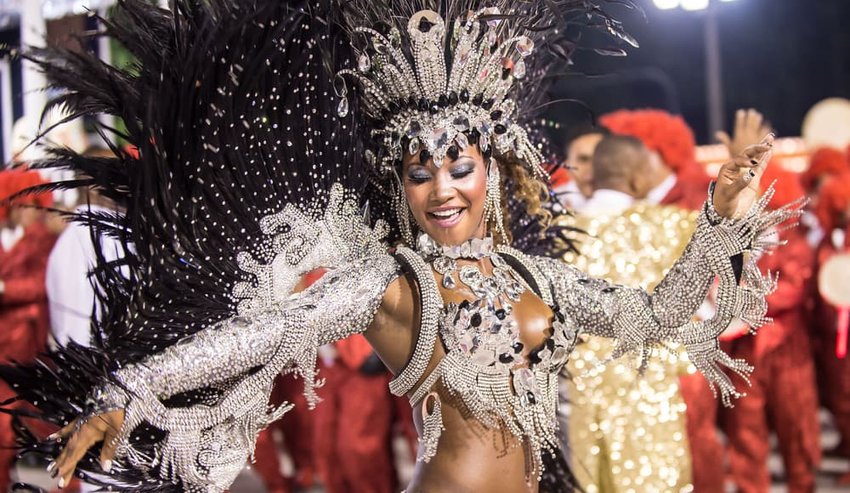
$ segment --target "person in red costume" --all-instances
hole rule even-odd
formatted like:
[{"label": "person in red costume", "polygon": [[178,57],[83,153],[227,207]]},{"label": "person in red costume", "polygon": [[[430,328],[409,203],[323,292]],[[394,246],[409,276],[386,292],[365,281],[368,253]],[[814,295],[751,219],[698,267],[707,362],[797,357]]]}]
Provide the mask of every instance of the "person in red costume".
[{"label": "person in red costume", "polygon": [[[702,201],[710,180],[695,159],[696,145],[694,134],[683,118],[661,110],[646,109],[642,110],[621,110],[600,117],[600,124],[609,129],[612,133],[636,137],[654,153],[650,181],[651,190],[644,199],[649,202],[662,205],[675,205],[688,210],[696,210],[702,207]],[[717,435],[717,403],[709,385],[700,373],[680,377],[680,389],[686,405],[686,427],[692,455],[692,481],[695,493],[717,493],[723,491],[723,447]],[[740,126],[736,124],[736,141],[743,140],[744,134],[739,132]]]},{"label": "person in red costume", "polygon": [[801,176],[801,182],[807,192],[811,194],[816,194],[825,181],[830,177],[850,171],[850,162],[848,162],[848,156],[836,149],[828,147],[824,147],[816,150],[811,156],[809,167]]},{"label": "person in red costume", "polygon": [[[767,465],[770,448],[769,439],[770,427],[776,433],[789,493],[813,492],[815,488],[815,473],[821,457],[815,372],[804,304],[814,267],[814,251],[806,241],[805,232],[798,228],[789,228],[778,233],[781,240],[787,242],[782,251],[759,259],[760,270],[779,274],[777,290],[768,297],[768,316],[775,320],[760,329],[755,337],[747,335],[726,342],[729,353],[733,358],[744,358],[755,367],[746,396],[736,402],[735,407],[724,410],[724,426],[728,441],[730,476],[740,493],[766,493],[770,488],[770,476]],[[795,174],[785,171],[778,165],[768,166],[761,184],[766,186],[776,179],[776,193],[767,206],[774,209],[804,196],[804,190]]]},{"label": "person in red costume", "polygon": [[358,335],[338,342],[320,353],[320,370],[326,384],[317,391],[322,401],[314,410],[316,467],[327,493],[390,493],[397,490],[398,482],[393,460],[391,441],[395,401],[387,389],[391,376],[364,337]]},{"label": "person in red costume", "polygon": [[[46,349],[49,325],[45,280],[47,258],[57,238],[44,226],[44,211],[30,206],[50,206],[53,202],[48,194],[39,194],[19,198],[7,207],[5,213],[7,226],[0,237],[0,359],[5,365],[12,361],[27,362]],[[0,416],[0,491],[7,491],[10,483],[10,471],[15,455],[14,445],[15,439],[11,416],[3,412]],[[42,183],[38,173],[26,171],[1,171],[0,176],[1,201],[27,188]],[[15,393],[4,384],[0,384],[0,401],[14,397]]]},{"label": "person in red costume", "polygon": [[710,179],[702,168],[696,161],[696,144],[693,132],[682,117],[662,110],[650,109],[641,110],[620,110],[600,117],[600,124],[616,134],[632,136],[642,141],[647,148],[654,152],[653,169],[650,179],[652,187],[645,199],[651,203],[663,205],[676,205],[691,210],[696,210],[701,207]]},{"label": "person in red costume", "polygon": [[[837,316],[836,309],[816,293],[814,301],[812,330],[816,343],[815,355],[818,366],[818,374],[821,402],[831,413],[841,438],[839,445],[830,452],[850,458],[850,357],[838,358],[836,354]],[[815,213],[824,231],[823,239],[817,251],[817,270],[832,256],[850,250],[850,170],[824,180],[820,190]],[[839,480],[843,484],[850,484],[850,472]]]},{"label": "person in red costume", "polygon": [[801,223],[807,232],[808,241],[813,248],[818,248],[824,239],[825,231],[815,212],[819,198],[819,191],[824,182],[833,176],[850,171],[850,157],[834,148],[825,147],[817,150],[812,154],[808,168],[801,176],[801,181],[811,200],[805,214],[801,219]]}]

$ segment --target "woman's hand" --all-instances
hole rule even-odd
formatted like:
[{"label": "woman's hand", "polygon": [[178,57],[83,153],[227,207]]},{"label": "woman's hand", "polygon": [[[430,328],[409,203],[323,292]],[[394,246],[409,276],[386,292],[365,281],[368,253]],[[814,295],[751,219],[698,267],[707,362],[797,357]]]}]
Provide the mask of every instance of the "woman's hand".
[{"label": "woman's hand", "polygon": [[740,218],[751,208],[759,193],[759,183],[766,167],[772,156],[774,138],[773,134],[769,134],[758,144],[746,147],[742,153],[723,165],[719,171],[713,196],[713,204],[716,211],[722,216],[728,218]]},{"label": "woman's hand", "polygon": [[48,438],[54,440],[67,442],[58,458],[48,466],[47,470],[53,476],[60,475],[59,487],[62,488],[69,483],[77,464],[91,447],[97,443],[103,441],[100,457],[100,463],[103,470],[109,473],[115,453],[117,444],[117,438],[122,426],[125,414],[124,410],[118,409],[94,416],[81,423],[79,419],[74,421]]},{"label": "woman's hand", "polygon": [[747,147],[758,141],[764,136],[771,132],[771,129],[761,113],[754,109],[739,109],[736,113],[734,126],[732,136],[723,131],[716,132],[715,136],[720,143],[727,147],[730,156],[734,157],[743,153]]}]

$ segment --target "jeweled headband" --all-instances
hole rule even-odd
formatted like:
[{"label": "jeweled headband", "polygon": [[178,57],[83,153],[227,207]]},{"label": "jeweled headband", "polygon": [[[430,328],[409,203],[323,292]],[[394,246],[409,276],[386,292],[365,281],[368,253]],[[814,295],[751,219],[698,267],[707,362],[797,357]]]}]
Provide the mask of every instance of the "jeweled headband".
[{"label": "jeweled headband", "polygon": [[[387,37],[371,28],[357,28],[369,41],[368,47],[360,53],[356,70],[343,70],[338,75],[351,77],[360,84],[363,107],[368,117],[374,119],[372,135],[386,151],[377,165],[386,170],[399,162],[405,152],[419,156],[423,162],[433,156],[436,165],[440,166],[444,157],[467,147],[470,135],[477,140],[484,153],[492,152],[491,146],[500,153],[512,152],[538,175],[546,176],[542,166],[543,156],[530,141],[524,128],[515,123],[516,103],[507,96],[515,81],[526,76],[525,58],[534,50],[534,43],[527,35],[500,39],[498,26],[502,22],[498,8],[492,7],[469,13],[466,19],[455,23],[451,35],[447,37],[445,22],[435,11],[427,10],[419,11],[408,20],[407,33],[412,60],[408,59],[402,48],[401,32],[394,28]],[[348,113],[348,101],[344,94],[338,111],[342,114]],[[480,22],[482,16],[489,18],[486,22]]]},{"label": "jeweled headband", "polygon": [[[427,8],[429,2],[387,2],[367,7],[373,20],[382,15],[383,20],[374,26],[351,23],[351,39],[363,39],[362,47],[355,45],[358,67],[339,71],[338,78],[339,114],[344,117],[349,111],[347,80],[354,80],[359,91],[360,105],[378,148],[366,151],[366,159],[381,171],[390,171],[399,165],[406,151],[424,162],[431,156],[438,167],[446,155],[453,158],[471,142],[477,142],[485,155],[511,153],[535,174],[544,178],[543,156],[524,125],[528,123],[529,105],[538,103],[544,89],[542,81],[553,58],[568,59],[576,44],[566,36],[567,15],[574,14],[584,16],[583,23],[590,25],[593,19],[599,19],[598,25],[628,43],[635,44],[616,21],[606,15],[594,2],[574,0],[547,2],[494,0],[487,7],[476,1],[460,2],[447,7],[446,18]],[[535,56],[535,39],[547,49]],[[420,4],[424,9],[416,11],[412,4]]]}]

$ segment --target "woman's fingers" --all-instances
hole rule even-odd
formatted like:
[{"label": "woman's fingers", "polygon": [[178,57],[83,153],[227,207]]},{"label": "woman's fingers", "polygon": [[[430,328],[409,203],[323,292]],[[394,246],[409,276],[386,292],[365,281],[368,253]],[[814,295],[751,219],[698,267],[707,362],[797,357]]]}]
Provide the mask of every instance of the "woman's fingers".
[{"label": "woman's fingers", "polygon": [[732,147],[732,137],[729,136],[729,134],[722,130],[715,133],[715,139],[727,148],[727,149]]},{"label": "woman's fingers", "polygon": [[758,187],[761,178],[772,157],[773,151],[771,148],[763,157],[756,166],[751,167],[743,173],[741,179],[745,187],[748,187],[758,191]]},{"label": "woman's fingers", "polygon": [[120,427],[108,422],[108,427],[105,431],[99,460],[100,460],[101,467],[106,473],[110,472],[118,443],[118,436],[120,432]]},{"label": "woman's fingers", "polygon": [[65,439],[71,435],[77,427],[77,420],[73,420],[65,426],[47,437],[48,440],[56,440]]},{"label": "woman's fingers", "polygon": [[774,138],[773,134],[769,134],[758,144],[748,146],[741,154],[733,160],[739,167],[755,167],[764,162],[773,149]]},{"label": "woman's fingers", "polygon": [[100,441],[104,441],[100,456],[101,467],[107,473],[111,468],[117,446],[118,438],[124,419],[124,410],[118,409],[94,416],[81,423],[77,420],[50,436],[68,437],[67,443],[55,461],[48,466],[48,472],[55,476],[60,475],[60,487],[67,485],[71,479],[78,463],[92,446]]},{"label": "woman's fingers", "polygon": [[68,439],[67,443],[58,457],[55,462],[54,470],[60,477],[60,487],[63,487],[69,483],[77,464],[82,458],[91,446],[103,439],[104,433],[100,428],[90,422],[86,422],[80,426],[78,430]]},{"label": "woman's fingers", "polygon": [[67,453],[61,462],[57,460],[58,473],[60,477],[60,488],[69,484],[78,463],[83,457],[90,447],[102,438],[102,434],[93,430],[91,427],[82,429],[71,438],[63,453]]}]

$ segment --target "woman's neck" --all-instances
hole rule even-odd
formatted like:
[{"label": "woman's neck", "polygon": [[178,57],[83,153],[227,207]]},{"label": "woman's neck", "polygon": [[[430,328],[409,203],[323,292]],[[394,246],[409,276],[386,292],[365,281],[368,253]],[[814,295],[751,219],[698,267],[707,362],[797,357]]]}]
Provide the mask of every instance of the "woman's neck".
[{"label": "woman's neck", "polygon": [[421,233],[417,242],[417,249],[424,257],[447,257],[453,259],[465,259],[478,260],[490,256],[494,250],[494,243],[492,237],[474,237],[458,245],[442,245],[425,233]]}]

